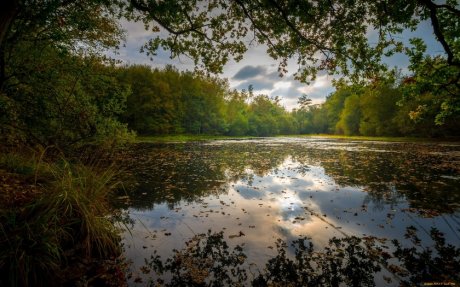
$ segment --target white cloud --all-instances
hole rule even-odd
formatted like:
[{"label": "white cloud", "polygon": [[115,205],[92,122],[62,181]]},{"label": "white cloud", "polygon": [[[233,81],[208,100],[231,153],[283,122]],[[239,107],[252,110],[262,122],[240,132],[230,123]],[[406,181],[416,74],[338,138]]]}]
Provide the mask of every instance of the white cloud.
[{"label": "white cloud", "polygon": [[319,90],[324,89],[331,87],[332,87],[331,82],[332,78],[328,75],[324,75],[322,76],[318,76],[315,81],[314,81],[309,85],[305,85],[299,88],[299,91],[308,95],[311,93],[315,93]]},{"label": "white cloud", "polygon": [[292,83],[287,81],[279,81],[274,84],[274,88],[277,89],[287,89],[291,87],[292,85]]},{"label": "white cloud", "polygon": [[123,29],[126,33],[126,40],[131,43],[134,41],[140,41],[139,45],[141,46],[147,39],[153,36],[153,32],[146,30],[143,23],[139,22],[132,22],[125,19],[121,19],[120,23]]}]

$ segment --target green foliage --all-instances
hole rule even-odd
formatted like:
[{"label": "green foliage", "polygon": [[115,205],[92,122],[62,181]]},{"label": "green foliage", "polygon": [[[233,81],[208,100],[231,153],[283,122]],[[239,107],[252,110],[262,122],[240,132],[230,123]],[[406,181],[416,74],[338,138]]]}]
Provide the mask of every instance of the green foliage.
[{"label": "green foliage", "polygon": [[[456,1],[452,0],[439,4],[434,1],[400,1],[389,5],[384,1],[354,1],[340,0],[333,3],[305,1],[292,2],[274,1],[263,2],[235,1],[229,3],[218,1],[207,3],[203,1],[180,2],[174,1],[148,2],[133,0],[125,7],[125,16],[136,21],[142,21],[154,32],[167,31],[145,44],[144,49],[148,54],[155,54],[160,47],[171,52],[173,58],[186,53],[196,64],[212,72],[221,72],[224,65],[231,58],[239,61],[250,45],[241,40],[250,35],[255,35],[250,43],[267,45],[267,54],[279,62],[279,73],[286,73],[288,60],[295,57],[298,65],[297,78],[306,82],[314,80],[318,72],[324,71],[330,74],[341,74],[357,85],[366,86],[371,81],[380,80],[382,74],[388,72],[388,67],[382,63],[382,59],[398,54],[405,54],[411,62],[409,69],[414,75],[416,85],[410,88],[406,97],[408,103],[417,102],[417,98],[427,91],[436,95],[425,110],[424,104],[416,105],[411,118],[429,118],[439,125],[447,122],[448,130],[452,133],[452,122],[458,119],[459,109],[458,91],[460,70],[459,30],[458,19],[460,12]],[[422,39],[416,38],[409,39],[409,45],[405,45],[397,36],[408,30],[414,30],[426,21],[430,21],[435,38],[441,45],[445,55],[430,59],[425,56],[426,46]],[[335,132],[347,96],[353,89],[347,89],[342,85],[327,104],[327,117],[329,132]],[[382,121],[382,115],[372,117],[367,110],[363,120],[362,134],[381,134],[394,133],[394,129],[380,128],[375,121]],[[303,131],[321,131],[324,118],[320,117],[316,121],[321,127],[310,128],[300,127]],[[250,134],[269,134],[274,132],[264,127],[260,127],[261,132],[251,129]],[[251,122],[260,126],[261,116],[253,116]],[[190,124],[195,130],[201,130],[202,122]],[[407,130],[413,134],[423,130],[422,126]],[[309,103],[306,97],[301,100],[303,110]],[[376,36],[370,39],[369,31],[375,31]],[[309,119],[309,126],[314,123]]]},{"label": "green foliage", "polygon": [[119,68],[119,80],[131,88],[132,93],[128,98],[126,111],[124,115],[124,119],[132,129],[143,135],[184,133],[203,134],[219,134],[224,132],[226,128],[224,117],[224,98],[227,87],[225,81],[188,72],[180,72],[170,66],[163,70],[152,70],[144,65]]},{"label": "green foliage", "polygon": [[[410,67],[413,72],[413,75],[404,79],[402,89],[404,97],[399,103],[403,106],[411,107],[410,116],[416,122],[426,120],[433,121],[439,126],[445,126],[442,128],[452,130],[454,123],[460,119],[460,100],[458,96],[460,93],[460,85],[459,68],[446,65],[442,57],[428,57],[420,58],[418,62],[413,61]],[[427,106],[424,110],[423,106]]]},{"label": "green foliage", "polygon": [[85,1],[61,1],[57,0],[45,1],[39,1],[27,0],[23,1],[13,0],[3,7],[2,19],[8,20],[1,27],[0,50],[7,54],[25,42],[34,43],[46,42],[62,51],[71,51],[84,50],[94,52],[117,46],[122,38],[122,32],[116,20],[119,10],[118,1],[93,0]]},{"label": "green foliage", "polygon": [[328,129],[327,110],[323,107],[322,106],[318,107],[315,107],[312,111],[312,120],[313,132],[316,133],[325,133],[329,130]]},{"label": "green foliage", "polygon": [[184,112],[182,120],[182,125],[186,132],[197,134],[222,134],[226,129],[226,125],[224,117],[225,104],[224,99],[227,87],[227,83],[216,78],[205,77],[200,75],[195,75],[186,72],[180,80],[184,83],[181,101]]},{"label": "green foliage", "polygon": [[345,99],[353,93],[353,88],[347,86],[344,82],[340,82],[336,84],[336,91],[328,96],[324,105],[327,112],[327,121],[328,119],[329,132],[333,133],[336,132],[336,126],[340,119],[340,115],[342,110],[344,106]]},{"label": "green foliage", "polygon": [[[458,85],[459,66],[457,9],[453,0],[441,5],[428,1],[393,4],[390,10],[382,1],[339,1],[333,4],[302,2],[296,3],[235,1],[231,3],[216,1],[200,5],[201,1],[184,2],[170,1],[153,2],[135,1],[93,1],[59,1],[36,2],[30,1],[12,1],[4,10],[5,24],[0,31],[0,125],[3,140],[15,144],[19,142],[65,147],[84,141],[119,142],[133,138],[127,127],[146,135],[188,133],[196,134],[267,135],[303,132],[344,132],[348,134],[382,135],[397,134],[449,135],[455,132],[455,123],[459,116]],[[283,110],[275,98],[266,103],[251,94],[233,97],[226,82],[213,77],[177,71],[170,67],[161,71],[139,66],[116,69],[100,55],[105,49],[117,47],[123,36],[117,21],[121,16],[144,23],[154,32],[165,31],[165,35],[153,38],[143,49],[153,55],[159,47],[172,51],[172,57],[187,53],[199,65],[212,72],[219,72],[230,57],[240,60],[247,47],[243,40],[252,30],[255,42],[267,45],[269,55],[280,61],[279,72],[285,73],[288,59],[296,56],[299,66],[297,78],[306,81],[313,79],[318,71],[344,74],[356,84],[348,87],[343,80],[336,84],[337,91],[328,98],[324,107],[312,107],[310,99],[305,95],[300,98],[301,110],[290,114]],[[391,91],[381,87],[374,91],[369,90],[372,81],[378,84],[387,69],[381,62],[381,57],[405,52],[411,60],[411,80]],[[426,46],[421,39],[411,39],[408,47],[386,35],[402,33],[403,29],[415,29],[420,22],[427,19],[432,22],[435,34],[447,57],[425,57]],[[351,101],[345,109],[346,99],[352,94],[359,94],[362,114],[357,125],[357,109],[352,116]],[[379,32],[375,43],[370,43],[367,35],[372,29]],[[429,120],[443,126],[440,131],[430,126]],[[402,107],[393,109],[396,98]],[[409,120],[402,112],[410,114]],[[401,101],[400,87],[404,96]],[[120,124],[121,118],[127,125]]]},{"label": "green foliage", "polygon": [[37,168],[37,162],[33,156],[31,157],[16,153],[0,153],[0,169],[4,169],[13,173],[25,175],[33,175]]},{"label": "green foliage", "polygon": [[118,245],[116,231],[113,225],[107,216],[109,211],[108,198],[111,192],[118,183],[113,180],[116,173],[115,168],[106,168],[98,171],[96,167],[89,167],[82,165],[72,165],[64,160],[59,164],[53,165],[51,172],[54,179],[50,186],[48,195],[40,200],[38,204],[44,206],[60,216],[64,223],[64,228],[70,233],[72,240],[82,244],[82,251],[88,256],[95,254],[99,256],[106,256],[112,254],[118,250]]},{"label": "green foliage", "polygon": [[[458,9],[454,0],[441,5],[431,1],[411,1],[407,3],[393,3],[390,8],[384,1],[338,1],[333,4],[302,1],[297,3],[236,1],[229,3],[218,1],[184,1],[91,1],[10,1],[1,15],[5,21],[0,30],[0,124],[3,140],[14,144],[20,141],[35,144],[65,146],[84,141],[102,141],[115,136],[117,142],[132,138],[127,127],[144,134],[191,133],[195,134],[268,135],[297,132],[335,132],[339,132],[383,135],[400,134],[449,135],[455,133],[455,123],[459,118],[459,80]],[[226,83],[216,78],[193,73],[180,73],[169,67],[164,71],[152,71],[145,67],[120,68],[115,81],[114,70],[101,55],[104,49],[117,47],[123,35],[116,18],[123,16],[130,20],[143,21],[153,33],[163,31],[143,46],[147,54],[155,54],[160,47],[171,51],[171,57],[187,54],[200,66],[212,72],[221,72],[224,64],[231,58],[240,60],[248,46],[242,39],[253,33],[255,43],[267,45],[269,55],[279,61],[279,73],[286,73],[287,60],[296,57],[299,68],[296,78],[309,82],[321,71],[347,76],[355,85],[347,87],[344,80],[337,84],[337,90],[322,107],[313,108],[307,96],[300,98],[302,112],[290,114],[277,108],[280,104],[275,100],[272,107],[260,106],[252,95],[244,99],[232,99]],[[410,59],[411,80],[395,91],[357,92],[356,88],[368,89],[371,82],[379,82],[388,69],[380,60],[396,53],[405,53]],[[394,36],[408,29],[415,29],[425,20],[431,21],[436,38],[443,47],[446,56],[425,57],[426,46],[421,39],[410,39],[410,45],[406,46]],[[362,113],[358,130],[355,118],[351,124],[351,102],[345,110],[346,98],[351,94],[360,94]],[[401,87],[405,98],[397,102],[404,107],[393,113],[393,98],[399,98]],[[440,131],[430,126],[429,120],[443,126]],[[375,39],[369,40],[369,31],[377,31]],[[127,126],[119,123],[121,113]],[[380,112],[370,106],[379,103]],[[409,120],[399,110],[410,114]],[[125,111],[125,98],[130,97]],[[228,108],[235,103],[237,108]]]},{"label": "green foliage", "polygon": [[[2,4],[0,32],[0,141],[10,149],[25,146],[52,146],[61,151],[73,150],[76,144],[92,142],[111,144],[134,137],[118,119],[124,109],[129,89],[116,81],[114,63],[103,55],[108,48],[116,48],[123,36],[115,15],[118,9],[115,1],[19,1],[15,0]],[[47,163],[34,153],[2,154],[0,162],[2,178],[10,179],[4,187],[9,191],[0,193],[0,286],[59,286],[64,282],[63,269],[77,257],[88,256],[103,258],[119,252],[119,239],[113,225],[108,218],[107,198],[112,186],[113,169],[99,170],[95,167],[87,167],[62,160],[57,164]]]},{"label": "green foliage", "polygon": [[123,115],[124,121],[128,123],[128,126],[141,134],[170,133],[174,132],[174,123],[178,121],[171,113],[178,108],[172,97],[178,91],[173,91],[174,86],[172,82],[177,82],[176,73],[172,74],[166,71],[160,74],[158,71],[151,71],[151,69],[145,66],[131,66],[133,67],[119,69],[119,74],[118,78],[127,86],[132,90],[127,100],[127,108]]},{"label": "green foliage", "polygon": [[[219,1],[202,1],[182,2],[172,1],[150,2],[131,0],[126,15],[131,19],[142,21],[155,32],[166,31],[166,35],[160,33],[143,47],[148,54],[155,54],[160,47],[171,52],[173,58],[184,53],[194,60],[195,64],[211,72],[222,72],[222,67],[231,58],[239,61],[250,45],[263,44],[267,46],[267,54],[279,62],[278,71],[282,74],[286,73],[289,60],[295,58],[299,67],[295,77],[308,83],[321,71],[344,76],[352,82],[365,87],[370,81],[379,80],[389,69],[383,60],[396,54],[405,54],[411,62],[409,69],[417,78],[416,90],[409,93],[409,103],[416,100],[424,86],[431,85],[431,92],[436,96],[430,106],[435,106],[426,116],[440,125],[445,123],[447,119],[458,119],[459,107],[460,52],[458,19],[460,14],[457,1],[450,0],[440,4],[435,1],[400,1],[389,4],[385,1],[355,1],[341,0],[333,2],[293,1],[234,1],[230,3]],[[409,39],[408,45],[402,41],[403,37],[394,37],[409,30],[413,31],[427,21],[431,23],[435,40],[441,44],[444,55],[426,60],[426,46],[422,39],[416,38]],[[331,101],[328,118],[329,132],[334,132],[339,119],[345,95],[336,95],[336,101]],[[382,134],[393,132],[386,128],[378,131],[370,118],[364,121],[363,132]],[[248,45],[243,40],[249,35],[255,35]],[[420,110],[413,110],[416,116],[423,114]],[[260,123],[260,117],[254,117],[253,122]],[[268,132],[266,128],[262,128],[264,135]]]},{"label": "green foliage", "polygon": [[360,123],[361,111],[360,103],[360,99],[359,95],[354,94],[348,97],[347,97],[344,103],[344,107],[340,115],[340,119],[336,126],[336,130],[340,133],[344,133],[346,135],[355,135],[359,134]]},{"label": "green foliage", "polygon": [[[132,19],[141,20],[152,30],[158,32],[163,28],[168,34],[158,35],[147,43],[144,48],[150,54],[155,54],[160,47],[171,51],[173,58],[185,53],[202,67],[213,72],[221,72],[224,65],[230,58],[240,61],[249,46],[255,43],[267,45],[267,54],[279,62],[279,71],[285,74],[288,60],[296,57],[299,68],[296,76],[305,81],[313,79],[319,71],[348,75],[354,80],[370,78],[387,69],[381,60],[397,53],[405,53],[412,59],[412,55],[394,35],[399,35],[405,30],[415,30],[419,24],[426,20],[431,21],[436,38],[442,45],[447,57],[443,61],[450,65],[459,66],[458,33],[458,8],[453,0],[441,5],[431,1],[399,1],[389,5],[384,1],[354,1],[340,0],[333,3],[308,1],[267,1],[263,2],[235,1],[228,3],[224,1],[199,1],[183,2],[171,1],[151,2],[131,0],[127,15]],[[368,39],[368,31],[377,31],[377,36],[372,41]],[[251,42],[247,44],[242,40],[250,35],[254,35]]]},{"label": "green foliage", "polygon": [[401,96],[398,90],[385,84],[373,89],[366,89],[360,98],[360,104],[362,113],[359,126],[359,134],[367,136],[381,136],[398,135],[398,131],[393,120],[397,111],[397,107],[396,103],[399,101]]},{"label": "green foliage", "polygon": [[[335,83],[336,91],[327,97],[325,103],[317,107],[310,107],[308,111],[297,111],[293,113],[301,124],[299,130],[303,133],[330,133],[350,135],[377,136],[420,136],[427,137],[458,136],[456,124],[460,118],[456,110],[458,106],[453,95],[448,95],[444,88],[436,87],[434,83],[426,81],[425,76],[409,77],[398,79],[399,75],[392,71],[379,78],[364,84],[348,84],[342,80]],[[441,125],[437,119],[446,114]],[[449,91],[454,91],[453,87],[449,87]]]},{"label": "green foliage", "polygon": [[235,136],[240,135],[244,135],[248,134],[249,129],[248,114],[248,107],[247,102],[252,95],[252,91],[250,95],[245,92],[244,91],[240,93],[236,91],[231,91],[226,96],[226,106],[225,117],[227,122],[228,128],[227,135]]},{"label": "green foliage", "polygon": [[[21,138],[32,144],[53,145],[64,147],[85,140],[101,139],[105,136],[129,137],[126,127],[117,122],[117,117],[123,112],[126,98],[130,90],[116,82],[113,72],[113,67],[107,66],[99,57],[85,57],[62,53],[55,49],[47,47],[28,47],[24,51],[16,50],[16,57],[27,60],[19,66],[11,67],[23,71],[4,84],[2,100],[9,104],[0,107],[1,112],[0,125],[8,128],[3,136],[9,138]],[[38,68],[41,72],[35,73]]]},{"label": "green foliage", "polygon": [[279,99],[272,99],[264,95],[254,96],[251,91],[249,93],[245,92],[230,91],[227,82],[216,78],[188,72],[180,72],[171,67],[161,70],[153,70],[145,66],[132,66],[118,68],[119,80],[133,91],[127,100],[127,109],[123,117],[129,127],[142,135],[189,134],[225,135],[242,136],[247,135],[264,136],[276,135],[282,133],[298,133],[294,118],[279,104]]},{"label": "green foliage", "polygon": [[277,99],[271,99],[265,95],[259,95],[254,98],[250,104],[249,109],[249,132],[251,135],[262,136],[268,136],[275,135],[280,133],[280,123],[276,120],[282,116],[284,110],[278,103]]},{"label": "green foliage", "polygon": [[85,141],[104,141],[107,136],[115,136],[122,140],[130,137],[126,127],[118,122],[118,117],[122,113],[129,90],[115,80],[113,63],[100,53],[106,50],[117,46],[123,35],[115,16],[117,8],[108,2],[102,1],[47,1],[43,2],[29,1],[12,1],[5,7],[12,17],[9,23],[1,27],[3,37],[0,42],[0,118],[1,140],[11,144],[23,144],[48,146],[53,145],[63,148]]},{"label": "green foliage", "polygon": [[249,123],[247,118],[244,114],[240,113],[238,113],[232,120],[229,125],[228,130],[228,135],[235,136],[248,134],[249,128]]}]

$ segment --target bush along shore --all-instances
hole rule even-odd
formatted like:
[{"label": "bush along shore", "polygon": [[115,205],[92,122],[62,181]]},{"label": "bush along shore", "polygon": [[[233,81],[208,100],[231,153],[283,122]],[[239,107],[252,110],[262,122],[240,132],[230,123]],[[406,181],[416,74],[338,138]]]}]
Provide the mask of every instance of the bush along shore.
[{"label": "bush along shore", "polygon": [[0,156],[0,286],[121,286],[125,285],[124,264],[121,258],[120,230],[112,219],[109,201],[113,190],[118,184],[116,179],[117,171],[114,167],[102,163],[86,162],[81,159],[68,160],[51,150],[32,151],[4,150]]}]

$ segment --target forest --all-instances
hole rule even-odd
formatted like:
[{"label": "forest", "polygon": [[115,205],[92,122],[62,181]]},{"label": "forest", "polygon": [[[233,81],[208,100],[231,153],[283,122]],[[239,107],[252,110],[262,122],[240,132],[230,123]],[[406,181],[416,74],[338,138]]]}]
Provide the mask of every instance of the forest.
[{"label": "forest", "polygon": [[[114,66],[96,59],[86,59],[69,55],[44,55],[27,65],[54,65],[56,60],[73,64],[57,71],[49,70],[49,75],[42,73],[35,80],[29,72],[21,87],[14,86],[10,93],[15,93],[22,96],[3,98],[2,134],[4,142],[18,142],[23,141],[33,144],[67,146],[92,141],[123,141],[132,139],[135,134],[143,136],[173,135],[178,134],[244,136],[264,136],[306,134],[330,134],[376,136],[449,137],[457,136],[458,113],[446,109],[445,101],[450,100],[448,92],[426,84],[423,80],[414,81],[419,75],[403,76],[393,71],[380,79],[364,84],[348,83],[342,80],[334,83],[336,90],[326,97],[325,103],[313,105],[307,95],[299,96],[298,108],[289,111],[281,105],[280,98],[254,93],[250,85],[247,90],[238,91],[231,89],[227,80],[201,73],[181,72],[171,66],[161,69],[152,69],[147,66]],[[52,78],[55,73],[66,75],[64,79]],[[410,97],[415,90],[419,95],[415,100]],[[23,71],[32,67],[17,67]]]},{"label": "forest", "polygon": [[[336,56],[335,60],[321,63],[313,59],[310,67],[301,67],[298,73],[299,80],[312,80],[319,71],[337,71],[345,76],[334,82],[335,91],[326,97],[326,101],[319,105],[312,105],[308,95],[299,95],[298,108],[288,112],[280,103],[280,99],[254,94],[250,85],[246,91],[230,90],[228,81],[208,73],[225,64],[221,58],[234,52],[236,59],[243,51],[231,49],[239,42],[229,41],[227,49],[222,48],[212,63],[207,57],[213,54],[198,53],[214,40],[208,39],[196,46],[184,40],[182,46],[173,45],[168,38],[147,43],[145,49],[148,55],[158,45],[181,50],[191,57],[202,61],[205,70],[200,72],[181,72],[170,66],[163,69],[152,69],[147,66],[125,66],[105,55],[104,51],[118,46],[125,36],[116,19],[122,16],[139,20],[146,7],[132,0],[133,12],[120,3],[107,6],[97,1],[84,8],[81,4],[39,4],[35,10],[17,3],[14,23],[3,27],[1,47],[0,76],[1,93],[0,102],[0,125],[2,142],[45,146],[53,145],[64,148],[90,141],[122,141],[132,139],[134,135],[196,134],[261,136],[318,133],[375,136],[409,136],[436,137],[455,136],[460,113],[457,54],[455,25],[451,27],[450,13],[445,15],[442,42],[448,56],[425,54],[426,46],[420,38],[410,39],[411,46],[405,47],[400,43],[381,42],[386,47],[356,46],[358,50],[350,54],[355,60],[343,59],[336,49],[319,49],[328,57]],[[392,69],[367,56],[370,52],[385,54],[406,53],[410,61],[408,72]],[[185,36],[181,33],[170,33],[174,39]],[[154,17],[161,26],[168,26],[158,18]],[[223,23],[212,22],[217,30]],[[193,36],[202,37],[198,32],[189,31]],[[284,49],[301,48],[287,44]],[[282,60],[279,74],[285,73]],[[169,25],[187,25],[173,22]]]},{"label": "forest", "polygon": [[[404,136],[437,137],[455,136],[459,115],[445,110],[438,88],[428,86],[424,87],[412,78],[418,75],[403,76],[393,71],[385,77],[365,84],[351,84],[344,81],[336,81],[334,92],[327,96],[323,104],[312,105],[308,95],[299,96],[297,109],[289,111],[280,104],[280,98],[260,94],[255,95],[250,86],[244,91],[231,90],[227,81],[216,78],[188,72],[180,72],[169,66],[163,70],[153,70],[145,66],[118,67],[119,81],[130,87],[131,92],[126,101],[127,107],[120,120],[139,135],[192,134],[226,135],[233,136],[266,136],[300,134],[330,134],[376,136]],[[415,90],[423,89],[423,95],[414,100],[409,100],[410,94]],[[450,97],[446,93],[446,101]]]},{"label": "forest", "polygon": [[[136,145],[139,136],[192,135],[210,135],[264,137],[283,135],[309,135],[314,134],[413,137],[458,140],[460,117],[460,12],[457,1],[370,1],[252,1],[238,0],[188,1],[100,0],[60,1],[7,0],[0,3],[0,285],[10,286],[71,285],[95,270],[100,262],[109,259],[108,272],[125,280],[118,259],[122,253],[120,231],[115,223],[121,212],[110,204],[115,192],[126,179],[115,162],[128,153],[124,150]],[[333,92],[326,96],[323,104],[313,104],[309,94],[299,94],[297,108],[289,110],[281,104],[281,98],[255,93],[251,84],[244,90],[232,89],[228,80],[219,77],[228,61],[243,61],[245,54],[254,45],[262,45],[270,57],[277,61],[280,75],[288,74],[288,60],[296,60],[296,79],[308,85],[319,75],[327,74],[335,77]],[[169,65],[162,68],[122,63],[109,55],[117,53],[126,36],[120,21],[142,23],[152,36],[141,48],[141,52],[154,58],[159,51],[168,51],[172,59],[184,54],[195,63],[195,71],[183,71]],[[437,54],[428,54],[426,42],[419,38],[402,41],[402,32],[413,31],[422,23],[429,23],[432,30],[431,36],[443,49]],[[383,60],[396,54],[405,55],[409,61],[409,67],[391,67]],[[376,41],[368,39],[368,31],[375,31]],[[457,171],[449,166],[447,178]]]}]

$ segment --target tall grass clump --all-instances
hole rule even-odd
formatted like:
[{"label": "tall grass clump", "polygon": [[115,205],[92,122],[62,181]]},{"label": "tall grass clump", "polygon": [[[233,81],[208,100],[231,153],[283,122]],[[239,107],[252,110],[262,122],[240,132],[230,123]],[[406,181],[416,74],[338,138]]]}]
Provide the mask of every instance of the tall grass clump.
[{"label": "tall grass clump", "polygon": [[108,201],[110,193],[117,184],[113,179],[116,174],[115,169],[110,167],[103,169],[92,167],[88,167],[80,164],[72,165],[68,162],[64,160],[60,163],[55,165],[51,170],[54,180],[50,189],[50,196],[42,197],[42,205],[46,206],[53,213],[60,214],[61,219],[66,222],[65,229],[71,236],[74,242],[78,244],[80,249],[88,256],[94,255],[99,256],[106,256],[112,254],[118,250],[117,232],[108,215],[110,211]]},{"label": "tall grass clump", "polygon": [[[113,179],[117,172],[113,167],[101,168],[96,165],[87,166],[61,159],[50,163],[40,163],[28,164],[34,168],[26,174],[34,173],[34,191],[29,200],[18,202],[10,200],[2,201],[2,198],[8,196],[0,186],[0,286],[59,286],[66,280],[63,275],[64,271],[72,268],[72,264],[83,258],[90,259],[105,259],[119,254],[119,235],[115,226],[109,218],[110,208],[108,201],[111,192],[116,183]],[[20,156],[9,155],[0,157],[3,170],[10,168],[7,173],[17,176],[16,172],[20,171]],[[17,192],[24,193],[31,184],[27,182],[21,182],[6,192],[13,193]]]}]

